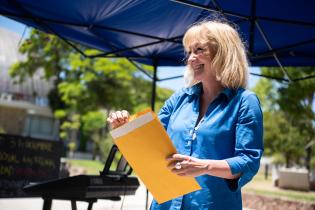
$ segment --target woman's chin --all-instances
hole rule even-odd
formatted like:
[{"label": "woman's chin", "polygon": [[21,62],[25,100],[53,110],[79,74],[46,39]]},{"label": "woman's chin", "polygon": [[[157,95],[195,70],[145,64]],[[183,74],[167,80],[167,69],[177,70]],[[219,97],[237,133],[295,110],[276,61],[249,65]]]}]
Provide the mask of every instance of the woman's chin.
[{"label": "woman's chin", "polygon": [[194,77],[194,79],[197,81],[201,81],[202,79],[203,78],[204,78],[203,74],[196,74],[195,72]]}]

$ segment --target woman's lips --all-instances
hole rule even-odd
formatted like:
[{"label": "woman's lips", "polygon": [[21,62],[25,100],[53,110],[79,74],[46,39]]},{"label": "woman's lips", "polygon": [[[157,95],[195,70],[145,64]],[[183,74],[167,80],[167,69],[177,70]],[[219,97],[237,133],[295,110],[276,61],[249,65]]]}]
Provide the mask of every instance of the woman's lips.
[{"label": "woman's lips", "polygon": [[192,66],[192,68],[195,72],[199,72],[203,70],[204,66],[203,64],[200,64]]}]

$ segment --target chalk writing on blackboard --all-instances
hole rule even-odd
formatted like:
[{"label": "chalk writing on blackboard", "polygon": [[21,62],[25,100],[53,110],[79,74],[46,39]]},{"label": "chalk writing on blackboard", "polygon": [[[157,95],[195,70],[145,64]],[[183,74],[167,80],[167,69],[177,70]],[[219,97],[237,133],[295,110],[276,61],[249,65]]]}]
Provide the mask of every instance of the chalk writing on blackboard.
[{"label": "chalk writing on blackboard", "polygon": [[25,196],[21,190],[24,185],[30,182],[38,182],[50,179],[57,178],[59,174],[60,158],[63,151],[63,144],[59,141],[50,141],[37,139],[26,137],[2,134],[0,134],[0,197],[21,197]]}]

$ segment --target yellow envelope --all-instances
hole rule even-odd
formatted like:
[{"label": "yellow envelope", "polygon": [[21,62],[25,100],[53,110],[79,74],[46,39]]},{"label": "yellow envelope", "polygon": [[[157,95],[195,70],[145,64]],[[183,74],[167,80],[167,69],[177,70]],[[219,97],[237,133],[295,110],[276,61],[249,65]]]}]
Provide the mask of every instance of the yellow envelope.
[{"label": "yellow envelope", "polygon": [[168,163],[165,158],[177,152],[164,128],[155,114],[151,110],[136,114],[136,118],[120,127],[117,128],[110,132],[114,140],[120,151],[126,159],[140,179],[141,179],[158,203],[162,203],[191,192],[201,189],[199,185],[195,179],[191,177],[181,177],[171,172],[167,167]]}]

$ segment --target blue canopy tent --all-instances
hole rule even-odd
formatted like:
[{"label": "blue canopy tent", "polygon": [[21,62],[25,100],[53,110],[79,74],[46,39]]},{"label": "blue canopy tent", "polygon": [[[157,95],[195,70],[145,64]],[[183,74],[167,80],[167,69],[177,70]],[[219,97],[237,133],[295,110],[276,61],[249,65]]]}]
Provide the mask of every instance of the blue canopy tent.
[{"label": "blue canopy tent", "polygon": [[[315,2],[311,0],[301,2],[294,0],[241,0],[231,2],[223,0],[157,0],[128,0],[124,1],[114,0],[86,0],[67,1],[57,0],[53,1],[47,0],[38,1],[30,0],[0,0],[0,14],[41,30],[57,35],[69,43],[74,42],[99,50],[105,53],[88,57],[125,57],[138,62],[158,66],[169,66],[184,65],[183,60],[184,56],[181,41],[183,34],[190,25],[207,17],[215,12],[239,26],[240,32],[247,44],[250,61],[253,66],[315,66],[315,17],[314,13],[315,7]],[[287,80],[291,78],[287,74]]]},{"label": "blue canopy tent", "polygon": [[[285,81],[292,81],[310,78],[291,78],[283,66],[315,66],[315,17],[314,13],[315,2],[311,0],[306,0],[302,3],[296,0],[240,0],[231,2],[224,0],[129,0],[122,1],[116,0],[92,0],[88,1],[82,0],[70,1],[54,0],[43,0],[39,2],[34,0],[0,0],[0,14],[46,32],[55,34],[75,48],[86,57],[124,57],[129,59],[133,64],[138,65],[134,61],[155,66],[154,74],[150,75],[139,67],[137,67],[153,80],[153,91],[152,108],[154,108],[155,88],[156,81],[163,81],[156,76],[157,66],[171,66],[184,65],[183,59],[184,55],[181,40],[186,29],[192,24],[206,18],[215,13],[238,25],[240,32],[248,47],[248,56],[252,66],[280,66],[285,74],[285,78],[274,78]],[[98,49],[104,53],[87,56],[72,43],[78,43],[88,47]]]},{"label": "blue canopy tent", "polygon": [[[55,34],[75,48],[86,57],[105,57],[114,58],[123,57],[127,58],[137,66],[136,62],[147,64],[154,66],[154,74],[150,75],[143,70],[153,81],[152,90],[152,109],[154,109],[154,104],[156,81],[161,81],[157,76],[157,66],[171,66],[184,65],[183,59],[184,55],[181,40],[184,33],[191,24],[206,18],[211,14],[215,13],[238,25],[240,32],[248,47],[248,56],[252,66],[280,66],[286,77],[280,79],[286,81],[294,81],[308,78],[291,78],[290,74],[285,70],[285,66],[315,66],[315,1],[311,0],[298,1],[294,0],[236,0],[232,1],[224,0],[119,0],[77,0],[73,1],[53,0],[0,0],[0,14],[46,32]],[[88,47],[98,49],[104,53],[87,56],[72,43],[78,43]]]}]

